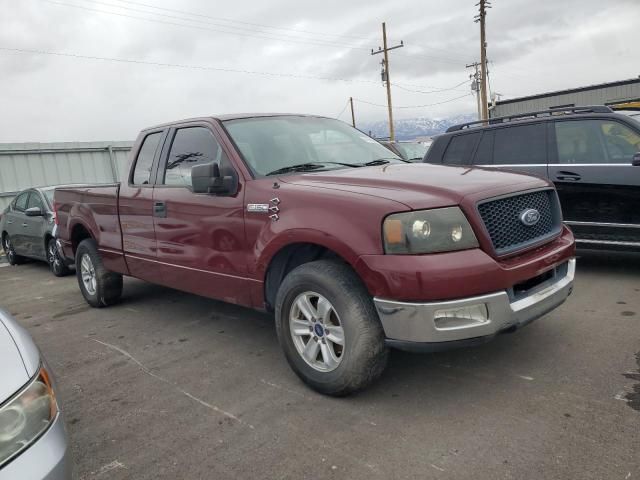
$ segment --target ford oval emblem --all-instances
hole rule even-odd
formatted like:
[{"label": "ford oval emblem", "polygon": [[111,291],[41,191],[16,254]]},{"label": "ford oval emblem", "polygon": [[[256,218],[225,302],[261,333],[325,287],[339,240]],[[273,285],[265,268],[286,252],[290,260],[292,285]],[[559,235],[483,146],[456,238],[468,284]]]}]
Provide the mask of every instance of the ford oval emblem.
[{"label": "ford oval emblem", "polygon": [[538,223],[540,219],[540,212],[536,209],[527,209],[520,214],[520,221],[526,226],[532,226]]}]

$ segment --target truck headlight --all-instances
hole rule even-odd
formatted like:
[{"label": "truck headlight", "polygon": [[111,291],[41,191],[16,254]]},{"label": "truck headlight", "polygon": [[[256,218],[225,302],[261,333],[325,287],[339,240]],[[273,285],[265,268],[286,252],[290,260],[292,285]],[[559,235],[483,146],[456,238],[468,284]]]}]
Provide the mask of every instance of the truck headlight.
[{"label": "truck headlight", "polygon": [[390,215],[383,222],[383,232],[385,253],[392,254],[419,254],[460,250],[478,247],[477,239],[463,212],[457,206],[438,209],[399,213]]},{"label": "truck headlight", "polygon": [[0,408],[0,466],[27,448],[46,430],[56,417],[58,409],[49,375],[45,369],[41,368],[37,376],[20,392],[12,399]]}]

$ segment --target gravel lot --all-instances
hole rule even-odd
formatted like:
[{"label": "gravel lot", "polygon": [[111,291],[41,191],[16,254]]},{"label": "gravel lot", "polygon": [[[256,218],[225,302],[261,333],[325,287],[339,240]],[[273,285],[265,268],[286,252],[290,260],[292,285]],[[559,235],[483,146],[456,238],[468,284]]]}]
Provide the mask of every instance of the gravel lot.
[{"label": "gravel lot", "polygon": [[383,379],[360,395],[342,399],[325,398],[306,388],[289,369],[279,349],[271,316],[127,278],[123,303],[108,309],[90,309],[79,293],[75,277],[55,279],[44,264],[32,263],[15,268],[0,263],[0,305],[12,313],[31,333],[57,374],[61,401],[70,434],[77,478],[130,479],[324,478],[517,479],[640,479],[640,256],[591,253],[579,257],[575,291],[563,307],[526,328],[480,347],[430,355],[394,352]]}]

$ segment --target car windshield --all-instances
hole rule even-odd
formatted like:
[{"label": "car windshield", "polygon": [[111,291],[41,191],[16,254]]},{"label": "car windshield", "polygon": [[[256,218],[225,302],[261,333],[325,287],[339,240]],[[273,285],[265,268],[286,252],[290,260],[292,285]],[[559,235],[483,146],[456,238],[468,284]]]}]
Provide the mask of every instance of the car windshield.
[{"label": "car windshield", "polygon": [[396,148],[400,151],[407,160],[416,162],[422,160],[428,148],[429,147],[425,144],[417,142],[401,142],[395,144]]},{"label": "car windshield", "polygon": [[306,171],[314,171],[365,166],[365,164],[381,164],[403,160],[373,139],[356,129],[340,121],[326,118],[297,116],[276,116],[272,117],[258,117],[225,121],[224,125],[250,168],[257,178],[272,174]]}]

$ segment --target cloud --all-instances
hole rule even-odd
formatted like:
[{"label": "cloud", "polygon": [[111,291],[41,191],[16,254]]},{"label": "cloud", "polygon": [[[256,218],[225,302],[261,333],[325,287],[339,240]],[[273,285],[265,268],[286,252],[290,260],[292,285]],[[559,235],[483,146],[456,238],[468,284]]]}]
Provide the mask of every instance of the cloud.
[{"label": "cloud", "polygon": [[[3,114],[0,118],[0,142],[130,139],[144,126],[191,116],[240,111],[286,111],[337,115],[351,96],[374,103],[386,104],[385,92],[380,82],[380,55],[371,56],[370,50],[381,44],[381,21],[386,20],[391,45],[403,40],[406,47],[391,52],[391,75],[393,82],[408,88],[393,88],[395,106],[425,105],[442,102],[470,91],[468,85],[437,93],[412,92],[448,87],[464,82],[470,72],[464,65],[479,59],[478,25],[472,21],[476,11],[474,0],[381,2],[367,0],[304,2],[289,0],[227,2],[214,7],[209,0],[164,0],[160,2],[105,0],[0,0],[0,47],[17,48],[164,63],[285,74],[281,77],[190,68],[167,67],[0,51],[0,88],[3,94]],[[495,0],[486,20],[492,87],[505,95],[516,96],[628,77],[637,75],[632,46],[638,44],[640,34],[633,20],[640,17],[640,2],[633,0],[569,0],[563,1]],[[474,97],[425,108],[396,110],[398,119],[421,115],[436,117],[475,111]],[[384,120],[386,109],[358,102],[356,115],[363,120]],[[287,74],[347,80],[291,78]],[[156,9],[134,4],[137,2],[161,7]]]}]

